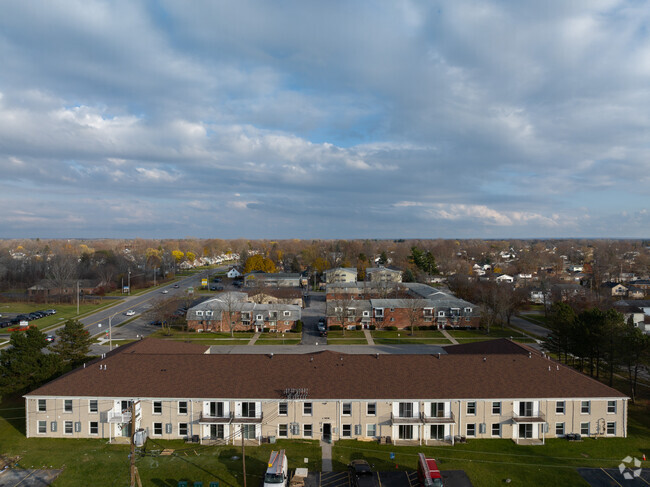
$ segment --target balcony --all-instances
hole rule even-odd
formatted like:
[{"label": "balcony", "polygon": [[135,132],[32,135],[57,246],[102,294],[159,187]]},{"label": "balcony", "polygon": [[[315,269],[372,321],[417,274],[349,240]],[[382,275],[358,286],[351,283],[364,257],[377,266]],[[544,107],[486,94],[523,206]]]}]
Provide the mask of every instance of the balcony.
[{"label": "balcony", "polygon": [[239,416],[233,417],[232,423],[242,424],[249,424],[262,423],[263,418],[263,414],[259,414],[261,415],[258,417],[245,417]]},{"label": "balcony", "polygon": [[226,416],[215,416],[207,415],[201,412],[199,420],[199,424],[228,424],[232,422],[233,416],[233,412]]},{"label": "balcony", "polygon": [[545,415],[540,412],[536,413],[526,414],[522,415],[520,414],[514,413],[512,418],[515,423],[545,423]]},{"label": "balcony", "polygon": [[448,424],[455,423],[455,419],[454,415],[451,411],[449,414],[440,416],[425,416],[424,413],[421,413],[421,422],[428,424]]},{"label": "balcony", "polygon": [[112,411],[108,411],[107,419],[108,423],[130,423],[132,415],[130,411],[114,411],[110,410]]},{"label": "balcony", "polygon": [[422,422],[420,416],[412,416],[404,417],[396,415],[393,414],[395,413],[391,413],[391,424],[419,424]]}]

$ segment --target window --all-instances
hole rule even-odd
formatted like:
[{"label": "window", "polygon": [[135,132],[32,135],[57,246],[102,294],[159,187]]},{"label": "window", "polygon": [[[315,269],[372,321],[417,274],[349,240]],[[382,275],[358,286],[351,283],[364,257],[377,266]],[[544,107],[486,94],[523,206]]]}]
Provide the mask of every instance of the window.
[{"label": "window", "polygon": [[38,434],[46,434],[47,432],[47,421],[38,421]]},{"label": "window", "polygon": [[468,402],[466,406],[466,414],[469,415],[476,415],[476,402],[474,401],[470,401],[472,402]]},{"label": "window", "polygon": [[522,401],[520,402],[519,403],[519,413],[518,411],[519,416],[524,417],[531,417],[533,416],[534,406],[533,402],[529,401]]},{"label": "window", "polygon": [[474,437],[476,434],[476,425],[472,423],[470,423],[466,425],[466,436],[469,437]]},{"label": "window", "polygon": [[555,424],[555,435],[559,437],[562,436],[564,436],[565,432],[565,424],[564,422],[560,422]]},{"label": "window", "polygon": [[500,437],[501,435],[501,424],[499,423],[493,423],[492,426],[491,436],[494,437]]},{"label": "window", "polygon": [[409,440],[413,438],[413,426],[411,425],[399,425],[398,430],[398,438],[401,439]]},{"label": "window", "polygon": [[155,422],[157,423],[153,423],[153,434],[157,436],[162,436],[163,426],[162,422]]},{"label": "window", "polygon": [[346,415],[347,416],[351,415],[351,403],[349,402],[344,402],[342,406],[342,415]]},{"label": "window", "polygon": [[162,414],[162,401],[153,401],[153,414]]},{"label": "window", "polygon": [[225,432],[223,424],[210,424],[209,427],[210,427],[209,431],[210,439],[224,439],[224,432]]},{"label": "window", "polygon": [[178,414],[183,415],[189,414],[188,413],[188,406],[187,401],[179,401],[178,404]]},{"label": "window", "polygon": [[290,311],[284,311],[283,314],[283,316],[290,316],[291,312],[290,314]]},{"label": "window", "polygon": [[581,401],[581,413],[584,414],[589,414],[590,412],[590,401],[586,400],[588,401]]},{"label": "window", "polygon": [[556,404],[556,414],[565,414],[565,401],[557,401]]},{"label": "window", "polygon": [[47,408],[46,407],[46,400],[44,399],[38,399],[38,411],[41,412],[46,412]]},{"label": "window", "polygon": [[205,312],[205,315],[208,316],[213,316],[213,311],[208,310],[208,311]]},{"label": "window", "polygon": [[72,434],[73,432],[73,421],[65,421],[64,424],[64,433],[67,434]]},{"label": "window", "polygon": [[310,402],[307,402],[303,403],[303,415],[307,416],[311,416],[312,414],[312,403]]},{"label": "window", "polygon": [[188,423],[179,423],[178,428],[179,435],[184,437],[188,435]]},{"label": "window", "polygon": [[367,424],[366,427],[366,436],[369,437],[375,437],[376,435],[376,424]]},{"label": "window", "polygon": [[435,403],[431,403],[431,417],[436,417],[441,418],[445,416],[444,412],[445,408],[443,402],[433,402]]},{"label": "window", "polygon": [[492,403],[492,414],[495,415],[500,415],[501,413],[501,402],[497,401],[493,402]]},{"label": "window", "polygon": [[392,306],[390,309],[391,312],[394,312],[395,310],[394,306],[393,308]]},{"label": "window", "polygon": [[611,400],[607,402],[607,413],[610,414],[615,414],[616,412],[616,402],[615,400]]},{"label": "window", "polygon": [[224,417],[224,403],[222,402],[211,401],[209,404],[209,416],[212,417]]},{"label": "window", "polygon": [[609,435],[613,436],[616,435],[616,422],[607,422],[606,425],[606,434]]},{"label": "window", "polygon": [[435,424],[430,426],[430,438],[434,440],[444,440],[445,438],[445,429],[444,425],[439,424]]},{"label": "window", "polygon": [[196,315],[199,316],[203,316],[203,311],[196,311]]},{"label": "window", "polygon": [[373,403],[367,403],[367,410],[366,414],[369,416],[375,416],[376,414],[376,403],[372,402]]},{"label": "window", "polygon": [[92,413],[97,413],[98,411],[98,401],[96,400],[89,400],[89,412]]},{"label": "window", "polygon": [[343,425],[342,426],[342,436],[345,437],[351,437],[351,425],[349,424],[345,424]]},{"label": "window", "polygon": [[305,424],[303,427],[303,437],[310,438],[313,436],[313,429],[312,424]]},{"label": "window", "polygon": [[282,402],[278,404],[278,415],[283,416],[287,416],[288,414],[288,403],[284,402]]},{"label": "window", "polygon": [[413,403],[409,402],[400,402],[399,405],[399,410],[398,417],[403,418],[409,418],[413,417]]},{"label": "window", "polygon": [[98,424],[100,424],[96,421],[93,421],[89,423],[89,431],[90,435],[97,435],[98,433]]},{"label": "window", "polygon": [[590,433],[590,423],[588,422],[584,422],[580,424],[580,429],[581,435],[585,435],[588,436]]},{"label": "window", "polygon": [[246,402],[242,403],[242,417],[256,417],[256,411],[255,402]]},{"label": "window", "polygon": [[256,425],[252,424],[243,424],[241,428],[242,434],[243,432],[244,439],[255,439],[256,437]]},{"label": "window", "polygon": [[64,412],[68,413],[72,413],[72,400],[64,400]]},{"label": "window", "polygon": [[278,437],[280,437],[284,438],[288,437],[288,425],[286,424],[279,424],[278,427]]}]

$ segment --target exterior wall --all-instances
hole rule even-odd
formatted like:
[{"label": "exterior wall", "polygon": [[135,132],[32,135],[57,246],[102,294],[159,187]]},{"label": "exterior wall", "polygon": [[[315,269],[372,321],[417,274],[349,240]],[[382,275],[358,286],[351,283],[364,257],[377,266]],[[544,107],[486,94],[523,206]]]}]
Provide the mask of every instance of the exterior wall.
[{"label": "exterior wall", "polygon": [[325,273],[326,283],[343,282],[357,282],[357,271],[353,272],[346,270],[338,269]]},{"label": "exterior wall", "polygon": [[378,271],[366,272],[367,279],[371,282],[402,282],[402,275],[401,271],[383,270],[376,270]]},{"label": "exterior wall", "polygon": [[[207,319],[203,320],[187,320],[188,329],[197,331],[199,330],[203,331],[226,332],[230,331],[227,320],[223,319]],[[287,332],[295,329],[296,321],[291,317],[284,317],[280,311],[274,326],[271,326],[271,322],[265,321],[263,327],[272,329],[278,332]],[[236,323],[234,331],[253,331],[255,327],[253,325],[245,326],[241,320],[241,315],[238,311],[233,318]],[[265,312],[265,317],[268,315]]]},{"label": "exterior wall", "polygon": [[[367,440],[389,437],[398,444],[406,441],[424,443],[432,441],[432,424],[443,424],[444,434],[442,441],[450,442],[457,435],[473,438],[503,438],[519,440],[519,425],[528,419],[512,420],[520,401],[511,399],[495,400],[440,399],[428,400],[320,400],[316,399],[294,400],[251,400],[245,401],[256,402],[256,419],[247,422],[254,425],[254,439],[260,441],[262,437],[299,438],[321,439],[323,435],[323,425],[330,424],[332,440],[344,438]],[[46,411],[38,412],[38,398],[26,398],[27,437],[72,438],[120,438],[124,430],[121,423],[108,423],[109,412],[121,413],[121,401],[127,398],[97,398],[97,412],[89,412],[89,398],[46,398]],[[223,421],[223,443],[240,440],[242,401],[222,399],[161,399],[141,399],[138,426],[147,429],[150,438],[177,439],[198,435],[202,440],[210,440],[210,426],[205,417],[209,411],[209,401],[224,402],[223,414],[228,417],[232,414],[232,420]],[[587,437],[582,427],[589,424],[589,436],[626,437],[627,399],[611,399],[615,410],[608,412],[608,399],[583,399],[589,403],[589,413],[581,413],[582,399],[564,399],[564,412],[557,412],[557,401],[553,399],[533,399],[525,399],[533,402],[533,417],[542,418],[531,420],[533,440],[563,436],[556,433],[556,423],[564,423],[564,434],[577,433]],[[453,422],[431,423],[431,402],[443,402],[445,416],[453,417]],[[399,402],[412,402],[413,418],[405,420],[399,418]],[[410,439],[400,440],[400,424],[411,424],[413,433]],[[279,402],[287,402],[287,413],[280,415]],[[179,401],[187,401],[187,413],[179,411]],[[90,434],[90,422],[97,422],[97,434]],[[72,412],[65,412],[65,399],[71,400]],[[46,433],[39,433],[39,421],[45,421]],[[311,403],[311,414],[305,414],[304,403]],[[500,411],[493,412],[493,402],[500,402]],[[368,414],[368,403],[374,403],[374,414]],[[311,425],[311,436],[306,434],[305,425]],[[72,432],[66,433],[65,423],[71,424]],[[468,403],[474,403],[474,411],[468,410]],[[501,425],[497,434],[493,429],[493,425]],[[608,422],[614,429],[607,434]],[[291,424],[298,424],[298,430],[292,430]],[[154,403],[159,401],[160,409],[154,408]],[[183,425],[188,429],[184,435],[181,431]],[[56,431],[52,431],[52,422],[56,423]]]}]

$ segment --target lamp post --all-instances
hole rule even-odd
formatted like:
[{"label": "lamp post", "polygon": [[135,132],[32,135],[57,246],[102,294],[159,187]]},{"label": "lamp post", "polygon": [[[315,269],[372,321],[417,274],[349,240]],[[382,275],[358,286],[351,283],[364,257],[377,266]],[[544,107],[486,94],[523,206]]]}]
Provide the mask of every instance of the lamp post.
[{"label": "lamp post", "polygon": [[115,313],[109,317],[109,351],[112,351],[112,318],[120,312],[117,312]]}]

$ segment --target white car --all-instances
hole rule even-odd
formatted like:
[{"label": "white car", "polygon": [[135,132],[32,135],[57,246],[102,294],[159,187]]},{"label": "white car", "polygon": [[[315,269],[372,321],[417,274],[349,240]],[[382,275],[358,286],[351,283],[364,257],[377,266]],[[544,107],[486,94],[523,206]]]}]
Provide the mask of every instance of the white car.
[{"label": "white car", "polygon": [[169,291],[165,289],[165,290],[162,291],[163,294],[167,294]]},{"label": "white car", "polygon": [[129,310],[124,314],[127,316],[133,316],[135,315],[135,311],[133,310]]}]

